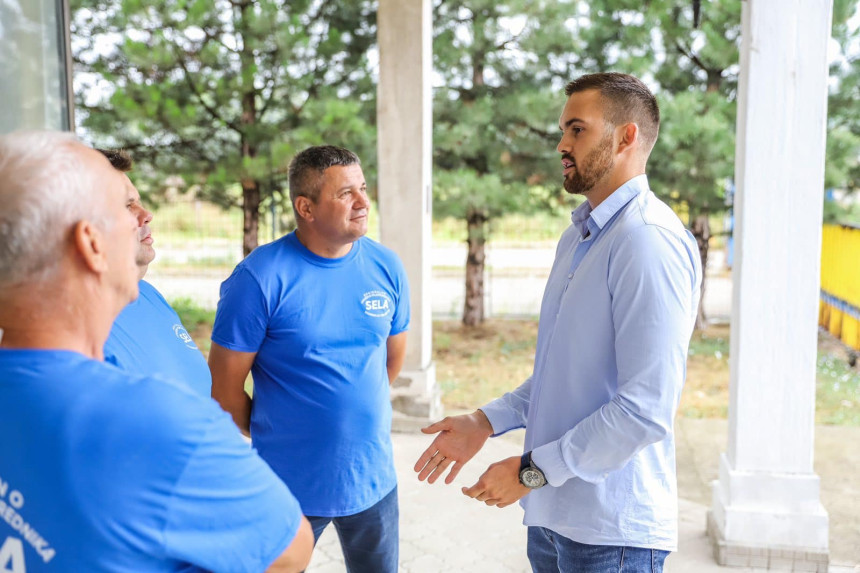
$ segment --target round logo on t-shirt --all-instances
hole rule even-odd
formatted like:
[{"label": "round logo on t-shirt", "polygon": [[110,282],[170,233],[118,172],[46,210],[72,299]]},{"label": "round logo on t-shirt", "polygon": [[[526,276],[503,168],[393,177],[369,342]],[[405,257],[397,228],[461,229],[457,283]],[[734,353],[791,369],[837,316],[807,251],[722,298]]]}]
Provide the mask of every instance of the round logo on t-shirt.
[{"label": "round logo on t-shirt", "polygon": [[173,325],[173,330],[175,334],[188,348],[192,349],[196,349],[198,348],[193,340],[184,327],[180,324]]},{"label": "round logo on t-shirt", "polygon": [[391,299],[386,292],[378,290],[373,290],[365,293],[362,298],[361,302],[366,315],[374,317],[384,317],[391,314],[393,306]]}]

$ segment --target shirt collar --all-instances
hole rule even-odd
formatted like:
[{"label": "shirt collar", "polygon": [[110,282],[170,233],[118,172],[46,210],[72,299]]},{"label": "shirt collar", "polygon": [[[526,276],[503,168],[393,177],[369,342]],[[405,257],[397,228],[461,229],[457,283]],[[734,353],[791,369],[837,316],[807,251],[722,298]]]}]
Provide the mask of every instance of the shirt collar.
[{"label": "shirt collar", "polygon": [[584,202],[571,213],[571,221],[579,230],[583,237],[589,232],[595,236],[624,207],[635,197],[649,190],[647,176],[643,174],[631,179],[617,189],[593,210],[588,201]]}]

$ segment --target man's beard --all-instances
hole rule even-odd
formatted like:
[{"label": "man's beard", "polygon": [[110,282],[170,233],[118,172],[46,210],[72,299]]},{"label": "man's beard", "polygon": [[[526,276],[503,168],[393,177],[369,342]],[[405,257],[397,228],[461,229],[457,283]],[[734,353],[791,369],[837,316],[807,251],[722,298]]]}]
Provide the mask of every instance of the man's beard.
[{"label": "man's beard", "polygon": [[611,132],[605,135],[598,144],[596,148],[589,153],[582,162],[575,162],[574,172],[564,178],[563,184],[566,191],[571,194],[585,194],[590,190],[613,169],[614,163],[612,154],[613,140]]}]

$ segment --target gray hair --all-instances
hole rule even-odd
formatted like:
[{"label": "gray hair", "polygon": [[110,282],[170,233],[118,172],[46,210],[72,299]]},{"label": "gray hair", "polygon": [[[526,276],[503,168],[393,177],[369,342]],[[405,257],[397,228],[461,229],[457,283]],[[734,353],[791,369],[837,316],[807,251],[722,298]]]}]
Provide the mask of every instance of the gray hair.
[{"label": "gray hair", "polygon": [[71,133],[43,131],[22,131],[0,137],[0,289],[26,284],[40,284],[53,278],[59,269],[65,243],[73,226],[82,220],[89,220],[106,231],[110,225],[102,196],[94,191],[99,183],[82,159],[83,144]]}]

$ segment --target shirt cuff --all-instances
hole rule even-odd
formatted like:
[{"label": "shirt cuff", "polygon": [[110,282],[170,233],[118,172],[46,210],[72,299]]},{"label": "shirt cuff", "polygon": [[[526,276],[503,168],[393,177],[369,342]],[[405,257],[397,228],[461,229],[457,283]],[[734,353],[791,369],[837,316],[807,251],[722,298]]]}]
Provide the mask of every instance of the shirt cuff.
[{"label": "shirt cuff", "polygon": [[532,461],[543,473],[547,480],[548,484],[554,487],[559,487],[575,475],[566,464],[561,451],[560,441],[553,441],[532,450]]},{"label": "shirt cuff", "polygon": [[479,408],[486,416],[492,427],[493,433],[491,437],[496,437],[514,429],[523,428],[519,414],[511,409],[503,399],[499,398]]}]

